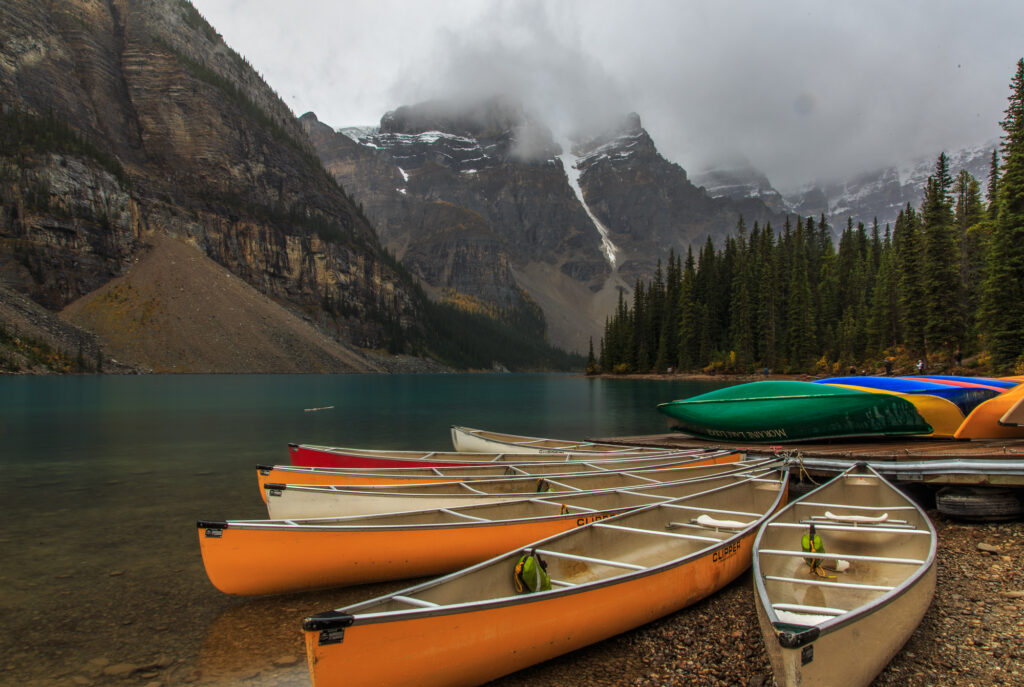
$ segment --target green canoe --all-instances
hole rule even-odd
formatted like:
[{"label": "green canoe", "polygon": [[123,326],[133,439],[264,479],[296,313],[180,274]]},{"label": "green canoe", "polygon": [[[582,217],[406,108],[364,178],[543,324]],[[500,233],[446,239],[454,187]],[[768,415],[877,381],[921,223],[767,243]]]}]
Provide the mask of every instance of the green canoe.
[{"label": "green canoe", "polygon": [[657,409],[670,418],[669,423],[673,429],[701,438],[717,440],[739,440],[751,442],[777,442],[860,436],[929,434],[933,430],[909,401],[894,395],[874,393],[799,381],[761,381],[728,387],[694,397],[660,404]]}]

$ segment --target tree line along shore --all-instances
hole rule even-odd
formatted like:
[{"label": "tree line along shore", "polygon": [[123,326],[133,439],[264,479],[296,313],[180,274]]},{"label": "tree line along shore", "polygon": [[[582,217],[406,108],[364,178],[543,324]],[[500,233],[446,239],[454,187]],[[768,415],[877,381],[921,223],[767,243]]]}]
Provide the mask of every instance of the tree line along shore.
[{"label": "tree line along shore", "polygon": [[918,372],[918,361],[928,373],[966,371],[975,374],[1024,374],[1024,58],[1012,78],[1001,146],[993,151],[986,187],[964,169],[954,173],[944,152],[938,156],[919,207],[903,207],[893,226],[848,222],[835,245],[833,229],[824,217],[787,219],[782,229],[739,221],[736,233],[717,249],[709,239],[695,256],[691,248],[685,257],[670,252],[664,267],[660,262],[651,281],[637,281],[631,303],[621,293],[616,311],[607,319],[597,355],[591,341],[587,373],[628,374],[673,371],[741,374],[767,370],[787,374]]}]

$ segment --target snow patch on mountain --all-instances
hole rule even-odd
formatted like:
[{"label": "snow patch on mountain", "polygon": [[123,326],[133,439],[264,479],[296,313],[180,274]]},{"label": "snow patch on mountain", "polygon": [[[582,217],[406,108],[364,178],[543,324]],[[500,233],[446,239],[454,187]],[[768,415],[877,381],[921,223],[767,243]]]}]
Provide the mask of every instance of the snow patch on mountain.
[{"label": "snow patch on mountain", "polygon": [[[573,190],[583,208],[594,225],[601,237],[603,252],[613,270],[617,264],[618,250],[610,238],[608,229],[596,216],[590,209],[585,200],[579,180],[581,175],[580,166],[584,160],[576,157],[571,151],[572,145],[567,141],[562,143],[562,154],[558,157],[561,161],[566,174],[568,183]],[[589,165],[590,155],[586,159]]]}]

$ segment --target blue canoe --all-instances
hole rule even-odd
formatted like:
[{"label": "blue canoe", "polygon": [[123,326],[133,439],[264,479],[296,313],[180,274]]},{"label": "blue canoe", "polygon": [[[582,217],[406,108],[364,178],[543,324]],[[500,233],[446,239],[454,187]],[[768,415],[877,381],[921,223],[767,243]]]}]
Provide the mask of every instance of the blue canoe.
[{"label": "blue canoe", "polygon": [[[977,405],[1002,393],[994,389],[983,386],[963,386],[933,381],[927,381],[923,378],[859,376],[846,376],[814,380],[814,383],[836,385],[855,386],[896,393],[911,394],[925,394],[943,398],[955,404],[966,417]],[[961,384],[966,383],[968,378],[957,379]]]}]

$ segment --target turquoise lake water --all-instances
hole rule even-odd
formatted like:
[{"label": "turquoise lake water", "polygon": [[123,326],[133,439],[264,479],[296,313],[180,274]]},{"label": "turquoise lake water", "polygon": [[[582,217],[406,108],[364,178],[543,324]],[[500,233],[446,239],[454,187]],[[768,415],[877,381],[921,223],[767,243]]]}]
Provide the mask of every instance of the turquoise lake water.
[{"label": "turquoise lake water", "polygon": [[[308,685],[300,628],[302,617],[407,586],[407,582],[256,599],[230,597],[214,589],[205,576],[197,542],[195,520],[262,518],[267,515],[256,488],[257,463],[287,463],[288,442],[415,450],[451,450],[449,427],[454,424],[528,435],[578,439],[666,432],[666,421],[655,409],[656,403],[692,396],[724,385],[718,382],[593,379],[570,375],[364,375],[0,377],[0,465],[3,469],[0,590],[0,684],[138,684]],[[137,668],[129,683],[116,676],[119,663]]]}]

